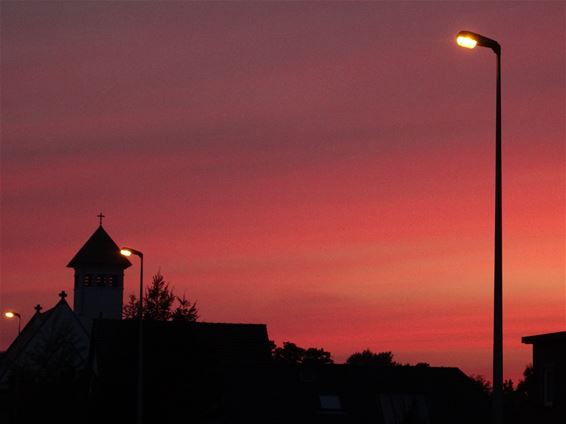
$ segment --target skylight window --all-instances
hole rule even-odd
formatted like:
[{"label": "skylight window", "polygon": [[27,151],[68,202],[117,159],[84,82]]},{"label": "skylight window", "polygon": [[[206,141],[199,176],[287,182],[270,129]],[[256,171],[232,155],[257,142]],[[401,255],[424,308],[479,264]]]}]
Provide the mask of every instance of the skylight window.
[{"label": "skylight window", "polygon": [[320,407],[321,410],[332,411],[336,411],[342,409],[341,401],[338,395],[325,394],[323,395],[319,395]]}]

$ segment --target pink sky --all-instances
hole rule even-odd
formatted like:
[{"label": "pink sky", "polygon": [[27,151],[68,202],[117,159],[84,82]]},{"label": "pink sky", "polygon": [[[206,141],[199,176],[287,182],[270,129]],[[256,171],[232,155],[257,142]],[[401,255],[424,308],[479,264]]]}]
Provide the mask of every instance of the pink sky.
[{"label": "pink sky", "polygon": [[[271,339],[327,348],[338,362],[359,349],[392,350],[398,361],[460,367],[464,372],[491,376],[495,57],[488,49],[464,50],[454,44],[455,33],[464,28],[498,39],[503,49],[503,128],[505,376],[517,380],[531,357],[530,347],[519,343],[522,336],[565,329],[565,145],[566,5],[558,2],[363,2],[294,3],[94,2],[1,2],[1,232],[0,309],[18,309],[27,322],[36,303],[52,307],[60,290],[72,291],[72,271],[64,267],[97,226],[97,213],[105,212],[104,226],[118,244],[127,244],[145,252],[147,278],[160,269],[177,291],[198,302],[203,321],[266,322]],[[17,333],[14,323],[0,320],[0,349],[5,349]],[[138,265],[126,271],[126,294],[137,290]]]}]

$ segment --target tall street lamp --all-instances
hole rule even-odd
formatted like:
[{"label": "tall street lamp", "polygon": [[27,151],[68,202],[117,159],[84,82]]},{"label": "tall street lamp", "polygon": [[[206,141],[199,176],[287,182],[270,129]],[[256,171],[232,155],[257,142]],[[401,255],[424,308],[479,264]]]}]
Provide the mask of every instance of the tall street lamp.
[{"label": "tall street lamp", "polygon": [[121,254],[127,257],[134,255],[140,257],[140,282],[139,293],[138,316],[138,364],[137,395],[137,424],[143,424],[143,253],[137,250],[127,247],[123,247],[120,251]]},{"label": "tall street lamp", "polygon": [[457,36],[457,42],[460,46],[471,49],[477,46],[487,47],[493,50],[497,58],[496,108],[496,143],[495,210],[495,231],[494,274],[494,320],[493,343],[493,399],[492,416],[494,424],[502,423],[503,354],[502,295],[502,216],[501,139],[501,47],[497,41],[469,31],[460,31]]},{"label": "tall street lamp", "polygon": [[14,319],[12,318],[17,317],[18,319],[18,336],[20,335],[21,331],[21,316],[19,313],[12,311],[8,311],[4,313],[4,316],[9,319]]}]

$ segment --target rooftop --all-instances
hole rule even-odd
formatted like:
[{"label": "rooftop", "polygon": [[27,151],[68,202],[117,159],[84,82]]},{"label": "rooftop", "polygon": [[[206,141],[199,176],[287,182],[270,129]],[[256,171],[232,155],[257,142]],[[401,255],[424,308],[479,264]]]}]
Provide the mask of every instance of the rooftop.
[{"label": "rooftop", "polygon": [[562,341],[566,341],[566,331],[561,331],[563,332],[558,332],[542,334],[522,337],[522,343],[526,344],[543,343]]},{"label": "rooftop", "polygon": [[102,266],[119,267],[123,269],[127,268],[131,266],[131,262],[120,253],[120,249],[104,229],[101,224],[69,263],[66,267],[74,268],[88,266]]}]

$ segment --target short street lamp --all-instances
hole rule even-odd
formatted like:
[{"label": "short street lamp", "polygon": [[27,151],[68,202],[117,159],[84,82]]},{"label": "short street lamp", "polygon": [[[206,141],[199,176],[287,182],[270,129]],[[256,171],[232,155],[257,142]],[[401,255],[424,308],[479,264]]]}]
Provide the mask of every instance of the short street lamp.
[{"label": "short street lamp", "polygon": [[9,319],[13,319],[14,317],[18,318],[18,336],[20,335],[21,331],[21,316],[19,313],[12,311],[8,311],[4,313],[4,316]]},{"label": "short street lamp", "polygon": [[471,49],[477,46],[487,47],[493,50],[497,58],[496,108],[496,142],[495,209],[495,242],[494,265],[494,321],[493,344],[493,424],[501,424],[503,419],[502,406],[503,368],[503,336],[502,313],[502,204],[501,149],[501,48],[498,42],[484,36],[468,31],[460,31],[457,36],[457,42],[460,46]]},{"label": "short street lamp", "polygon": [[134,255],[140,257],[140,279],[138,313],[138,370],[137,393],[137,424],[143,424],[143,253],[137,250],[127,247],[123,247],[120,251],[121,254],[127,257]]}]

